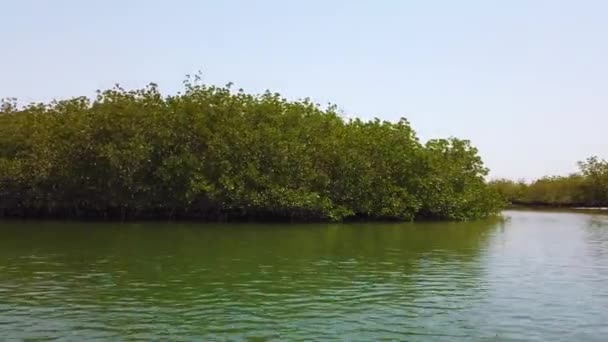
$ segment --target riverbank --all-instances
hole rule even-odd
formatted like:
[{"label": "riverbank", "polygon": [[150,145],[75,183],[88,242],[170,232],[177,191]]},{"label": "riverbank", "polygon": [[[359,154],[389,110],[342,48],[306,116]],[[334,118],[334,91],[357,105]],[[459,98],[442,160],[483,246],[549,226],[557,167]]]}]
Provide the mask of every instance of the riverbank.
[{"label": "riverbank", "polygon": [[490,181],[490,186],[508,203],[525,206],[572,208],[583,210],[607,210],[608,206],[608,161],[593,157],[578,163],[579,168],[578,172],[565,176],[549,176],[540,178],[531,182],[515,181],[504,179],[498,179]]},{"label": "riverbank", "polygon": [[608,214],[608,207],[588,207],[566,206],[544,205],[508,205],[505,210],[526,211],[536,211],[559,212],[570,212],[593,213]]},{"label": "riverbank", "polygon": [[311,224],[338,223],[425,223],[430,223],[470,221],[493,219],[501,217],[501,210],[473,220],[453,219],[442,219],[430,216],[417,216],[409,220],[397,218],[367,215],[355,215],[346,217],[339,221],[313,215],[307,216],[302,213],[293,216],[283,215],[254,213],[250,214],[235,212],[215,213],[211,215],[200,212],[186,212],[179,210],[171,213],[166,211],[144,212],[124,211],[116,210],[104,212],[99,212],[80,210],[49,211],[42,209],[32,209],[20,211],[9,210],[0,208],[0,221],[25,221],[36,222],[53,221],[60,222],[64,221],[100,223],[128,223],[139,222],[160,223],[164,222],[179,223],[226,224]]}]

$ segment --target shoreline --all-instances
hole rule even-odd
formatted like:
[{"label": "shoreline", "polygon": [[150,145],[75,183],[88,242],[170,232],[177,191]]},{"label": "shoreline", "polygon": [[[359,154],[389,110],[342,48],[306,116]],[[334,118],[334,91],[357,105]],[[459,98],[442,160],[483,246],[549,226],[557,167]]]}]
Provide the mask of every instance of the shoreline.
[{"label": "shoreline", "polygon": [[604,213],[608,214],[608,207],[595,207],[567,206],[545,205],[509,205],[503,210],[523,210],[546,211],[553,211],[576,212],[591,212]]}]

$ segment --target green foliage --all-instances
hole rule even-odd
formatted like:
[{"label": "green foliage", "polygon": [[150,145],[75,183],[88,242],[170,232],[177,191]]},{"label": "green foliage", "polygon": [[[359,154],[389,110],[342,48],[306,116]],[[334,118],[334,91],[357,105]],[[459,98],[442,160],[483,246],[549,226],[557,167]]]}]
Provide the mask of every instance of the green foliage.
[{"label": "green foliage", "polygon": [[596,157],[592,157],[583,162],[579,162],[580,172],[585,181],[581,183],[581,190],[585,195],[585,201],[591,206],[608,206],[608,162],[604,160],[600,160]]},{"label": "green foliage", "polygon": [[608,206],[608,162],[593,157],[579,163],[579,173],[566,176],[543,177],[529,184],[522,182],[515,182],[503,179],[491,181],[489,185],[497,191],[503,199],[514,204],[527,205],[572,206],[582,206],[591,207]]},{"label": "green foliage", "polygon": [[274,93],[252,95],[226,87],[205,86],[188,79],[183,93],[173,96],[162,96],[154,83],[143,89],[128,91],[119,87],[99,92],[94,100],[81,97],[18,108],[14,100],[3,102],[0,108],[0,213],[6,216],[112,217],[117,218],[181,217],[215,220],[238,219],[340,220],[355,218],[410,220],[419,218],[464,220],[483,217],[497,212],[502,204],[495,192],[483,180],[487,172],[476,150],[468,141],[455,139],[433,140],[424,145],[420,143],[409,123],[403,119],[396,123],[381,121],[342,120],[334,107],[323,109],[307,100],[289,101]]}]

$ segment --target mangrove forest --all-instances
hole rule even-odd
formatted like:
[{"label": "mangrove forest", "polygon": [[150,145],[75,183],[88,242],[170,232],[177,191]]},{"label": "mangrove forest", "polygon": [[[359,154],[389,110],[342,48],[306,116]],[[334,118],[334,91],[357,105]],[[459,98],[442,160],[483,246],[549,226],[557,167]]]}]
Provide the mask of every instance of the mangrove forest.
[{"label": "mangrove forest", "polygon": [[258,220],[338,221],[354,219],[404,220],[429,219],[465,220],[480,218],[499,212],[504,201],[485,181],[487,171],[476,149],[468,141],[455,138],[437,139],[421,142],[406,119],[395,122],[343,118],[335,106],[321,106],[308,99],[293,101],[271,92],[255,95],[231,88],[230,84],[222,87],[205,85],[189,77],[177,95],[162,95],[155,83],[138,90],[125,90],[119,86],[97,93],[96,98],[82,97],[18,106],[15,100],[4,100],[0,112],[0,215],[6,217],[43,217],[119,219],[182,218],[220,221],[229,220]]},{"label": "mangrove forest", "polygon": [[595,157],[591,157],[586,160],[578,163],[579,171],[567,176],[548,176],[530,182],[501,179],[491,181],[490,185],[500,194],[503,199],[515,205],[532,206],[571,207],[608,207],[608,162]]}]

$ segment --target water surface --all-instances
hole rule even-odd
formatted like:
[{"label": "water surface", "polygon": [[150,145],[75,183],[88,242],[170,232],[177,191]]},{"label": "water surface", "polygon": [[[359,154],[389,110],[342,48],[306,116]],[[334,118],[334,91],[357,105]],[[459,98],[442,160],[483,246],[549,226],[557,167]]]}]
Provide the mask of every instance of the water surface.
[{"label": "water surface", "polygon": [[0,340],[44,339],[73,341],[90,340],[306,340],[509,341],[605,341],[608,334],[608,216],[579,213],[507,212],[505,222],[386,224],[284,225],[220,225],[173,223],[143,223],[139,224],[12,222],[0,223]]}]

